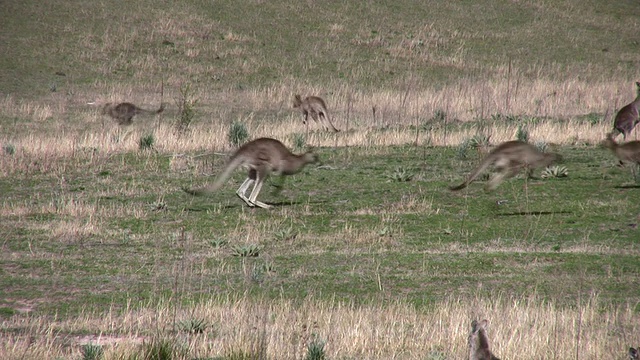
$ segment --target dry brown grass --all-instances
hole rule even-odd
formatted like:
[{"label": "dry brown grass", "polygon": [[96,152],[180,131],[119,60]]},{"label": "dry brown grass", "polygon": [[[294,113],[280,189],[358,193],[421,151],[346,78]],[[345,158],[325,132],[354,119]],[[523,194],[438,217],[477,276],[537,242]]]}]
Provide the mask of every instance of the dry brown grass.
[{"label": "dry brown grass", "polygon": [[[640,332],[638,314],[628,307],[603,309],[599,306],[597,296],[587,297],[573,308],[561,308],[534,297],[513,299],[497,295],[491,299],[458,300],[454,295],[450,300],[420,311],[401,302],[395,302],[383,306],[322,302],[309,298],[297,305],[287,300],[264,302],[244,298],[211,300],[192,307],[177,307],[173,301],[152,309],[129,307],[123,312],[85,313],[75,318],[63,320],[37,317],[16,317],[2,322],[2,328],[13,331],[4,334],[0,347],[0,356],[7,360],[28,358],[53,359],[63,356],[79,357],[80,345],[88,343],[103,345],[106,359],[115,359],[136,352],[142,342],[149,342],[155,337],[167,338],[188,349],[190,357],[211,357],[228,355],[232,353],[262,353],[269,359],[299,359],[304,357],[307,345],[314,337],[327,342],[325,349],[328,358],[407,359],[424,359],[438,352],[449,358],[466,358],[466,341],[471,320],[487,318],[490,322],[488,333],[495,353],[503,359],[591,359],[622,358],[634,334]],[[192,335],[180,330],[179,323],[194,319],[202,319],[209,326],[204,334]]]},{"label": "dry brown grass", "polygon": [[[438,123],[429,132],[410,130],[409,125],[421,125],[430,121],[436,111],[444,111],[448,121],[471,122],[497,114],[556,119],[527,125],[531,140],[562,144],[581,142],[597,144],[610,129],[610,121],[616,109],[633,95],[625,81],[615,80],[591,85],[577,80],[558,83],[542,79],[526,82],[524,75],[514,80],[464,81],[438,90],[416,84],[409,86],[406,91],[381,90],[374,92],[364,92],[345,86],[336,85],[323,88],[303,88],[302,84],[285,83],[267,88],[235,92],[211,93],[204,89],[195,89],[193,96],[198,100],[197,119],[186,136],[176,134],[173,125],[176,111],[171,109],[159,117],[140,117],[132,127],[120,128],[100,113],[96,106],[69,104],[67,99],[60,98],[45,104],[29,100],[18,100],[8,96],[0,104],[0,114],[26,125],[7,129],[0,138],[0,143],[13,145],[17,151],[16,157],[2,157],[2,171],[8,175],[35,158],[53,160],[75,156],[80,152],[94,148],[99,150],[95,156],[107,156],[113,153],[136,151],[140,137],[150,133],[155,134],[157,150],[168,153],[201,152],[205,151],[226,152],[231,149],[227,141],[228,126],[233,120],[244,123],[252,137],[275,137],[290,145],[291,134],[307,132],[300,116],[291,106],[291,96],[295,93],[325,95],[337,127],[344,131],[336,134],[312,131],[306,143],[316,146],[362,146],[369,147],[413,143],[439,145],[456,145],[477,133],[478,129],[466,127],[462,130],[446,130]],[[154,107],[159,103],[157,84],[140,91],[123,88],[115,90],[103,101],[125,100]],[[492,144],[516,138],[517,123],[505,123],[483,131],[490,134]],[[577,118],[591,113],[607,115],[606,121],[589,124]],[[165,99],[175,99],[178,95],[167,89]],[[238,102],[241,106],[227,106]],[[376,109],[375,118],[372,109],[374,105]]]}]

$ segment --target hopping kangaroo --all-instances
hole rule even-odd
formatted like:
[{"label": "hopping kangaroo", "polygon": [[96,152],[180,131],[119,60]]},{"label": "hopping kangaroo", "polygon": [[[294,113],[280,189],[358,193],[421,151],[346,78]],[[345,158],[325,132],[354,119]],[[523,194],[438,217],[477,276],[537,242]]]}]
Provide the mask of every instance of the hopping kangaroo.
[{"label": "hopping kangaroo", "polygon": [[500,145],[491,151],[482,162],[468,177],[466,181],[459,185],[454,187],[450,187],[450,190],[455,191],[463,189],[476,179],[479,174],[491,165],[495,163],[496,172],[489,182],[488,189],[493,190],[499,186],[502,181],[514,176],[525,168],[528,177],[532,177],[532,172],[537,168],[547,166],[560,157],[556,154],[552,153],[542,153],[532,145],[521,141],[508,141]]},{"label": "hopping kangaroo", "polygon": [[469,360],[501,360],[493,355],[489,347],[489,341],[486,332],[486,328],[489,322],[485,319],[480,322],[473,320],[471,324],[471,331],[468,338],[469,354]]},{"label": "hopping kangaroo", "polygon": [[147,110],[140,108],[133,104],[128,102],[125,102],[117,104],[109,103],[105,104],[102,110],[102,113],[111,117],[120,125],[131,125],[133,121],[133,116],[144,113],[149,114],[158,114],[164,110],[164,106],[163,102],[158,110]]},{"label": "hopping kangaroo", "polygon": [[[247,167],[249,171],[248,176],[235,193],[250,207],[270,208],[271,206],[256,200],[265,179],[272,173],[279,175],[293,175],[302,170],[306,164],[319,162],[318,156],[312,152],[308,152],[298,155],[291,153],[280,141],[269,138],[259,138],[243,145],[232,155],[223,171],[212,185],[197,190],[184,190],[193,195],[202,195],[210,193],[220,188],[227,180],[235,169],[241,166]],[[253,188],[248,198],[246,196],[246,191],[255,182]]]},{"label": "hopping kangaroo", "polygon": [[614,128],[611,133],[614,138],[621,133],[623,134],[623,139],[626,140],[626,138],[634,128],[639,121],[640,123],[640,82],[636,82],[636,92],[637,94],[635,100],[621,108],[616,115],[614,122]]},{"label": "hopping kangaroo", "polygon": [[308,96],[303,100],[300,95],[295,95],[293,103],[293,108],[299,108],[303,114],[303,123],[307,124],[309,114],[315,122],[321,124],[326,131],[330,128],[323,122],[325,122],[329,124],[334,132],[338,132],[339,131],[332,123],[329,117],[326,104],[322,98],[315,96]]},{"label": "hopping kangaroo", "polygon": [[[602,146],[611,150],[620,161],[621,165],[625,162],[630,162],[636,165],[640,166],[640,141],[631,141],[623,144],[619,144],[614,141],[613,135],[610,134],[601,144]],[[637,177],[636,170],[632,166],[632,174],[635,180]]]}]

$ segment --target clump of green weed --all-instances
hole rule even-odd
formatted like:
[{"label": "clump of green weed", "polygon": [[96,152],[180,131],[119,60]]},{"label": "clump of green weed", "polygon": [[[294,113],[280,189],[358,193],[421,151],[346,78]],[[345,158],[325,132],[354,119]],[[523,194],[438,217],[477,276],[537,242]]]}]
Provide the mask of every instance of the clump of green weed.
[{"label": "clump of green weed", "polygon": [[237,147],[246,142],[249,136],[248,130],[244,124],[235,120],[231,125],[228,135],[228,140],[230,144]]},{"label": "clump of green weed", "polygon": [[434,114],[432,118],[431,117],[431,121],[436,122],[445,122],[447,118],[447,115],[445,111],[441,109],[438,109],[434,111]]},{"label": "clump of green weed", "polygon": [[548,149],[549,148],[548,143],[547,143],[544,141],[536,141],[534,145],[538,151],[539,150],[541,152],[546,152]]},{"label": "clump of green weed", "polygon": [[197,99],[194,99],[192,90],[189,84],[186,84],[180,87],[180,97],[177,101],[178,112],[178,116],[174,126],[176,133],[180,135],[188,131],[189,128],[195,117],[195,107],[197,103]]},{"label": "clump of green weed", "polygon": [[179,322],[179,326],[180,330],[192,334],[203,334],[206,330],[209,325],[204,319],[200,318],[193,318]]},{"label": "clump of green weed", "polygon": [[139,140],[138,144],[140,150],[148,150],[153,149],[155,142],[155,138],[153,134],[149,134],[142,136]]},{"label": "clump of green weed", "polygon": [[163,198],[158,198],[158,200],[151,205],[152,210],[155,211],[164,211],[168,210],[168,205],[164,200]]},{"label": "clump of green weed", "polygon": [[259,265],[259,266],[261,270],[262,271],[266,273],[274,273],[276,272],[275,267],[272,262],[268,261],[265,261],[263,264]]},{"label": "clump of green weed", "polygon": [[186,349],[180,347],[174,342],[169,340],[163,339],[159,339],[155,338],[148,343],[143,343],[142,348],[142,359],[149,360],[169,360],[186,357]]},{"label": "clump of green weed", "polygon": [[3,150],[5,154],[10,155],[14,155],[15,153],[15,146],[11,144],[6,144],[3,146]]},{"label": "clump of green weed", "polygon": [[233,256],[244,257],[255,257],[259,256],[260,252],[262,249],[262,247],[256,244],[247,244],[249,245],[235,246],[232,249],[232,254]]},{"label": "clump of green weed", "polygon": [[491,120],[495,123],[514,123],[519,121],[519,117],[516,115],[505,115],[500,113],[496,113],[491,116]]},{"label": "clump of green weed", "polygon": [[224,357],[211,359],[214,360],[251,360],[264,358],[259,354],[249,353],[242,350],[238,350],[227,354]]},{"label": "clump of green weed", "polygon": [[387,175],[387,178],[391,180],[391,181],[402,182],[407,182],[412,180],[416,173],[412,171],[403,167],[396,167],[396,168],[393,173]]},{"label": "clump of green weed", "polygon": [[320,340],[316,334],[307,346],[307,352],[305,360],[322,360],[326,359],[325,349],[326,341]]},{"label": "clump of green weed", "polygon": [[427,360],[446,360],[447,358],[446,354],[444,352],[437,350],[431,350],[427,355]]},{"label": "clump of green weed", "polygon": [[555,166],[551,166],[547,167],[542,171],[541,176],[543,178],[558,178],[567,177],[568,175],[568,169],[564,166],[559,166],[553,165]]},{"label": "clump of green weed", "polygon": [[304,134],[300,133],[295,133],[290,136],[292,137],[293,149],[298,152],[299,151],[303,150],[306,146],[306,137]]},{"label": "clump of green weed", "polygon": [[81,350],[82,356],[82,360],[98,360],[103,358],[104,352],[104,351],[101,345],[95,344],[93,344],[89,343],[91,344],[86,344],[82,345]]},{"label": "clump of green weed", "polygon": [[299,233],[291,226],[288,227],[286,227],[278,229],[274,234],[275,239],[279,241],[286,241],[295,239]]},{"label": "clump of green weed", "polygon": [[209,243],[213,248],[218,249],[223,247],[227,245],[228,243],[227,239],[217,238],[209,241]]},{"label": "clump of green weed", "polygon": [[468,139],[467,139],[460,144],[459,144],[456,150],[456,156],[458,159],[463,160],[468,158],[468,153],[471,148],[470,140]]},{"label": "clump of green weed", "polygon": [[523,126],[519,124],[516,133],[516,138],[518,141],[527,142],[529,141],[529,133],[527,129]]},{"label": "clump of green weed", "polygon": [[486,149],[490,144],[490,136],[483,134],[478,134],[474,135],[471,139],[468,140],[468,143],[469,147],[477,150]]},{"label": "clump of green weed", "polygon": [[604,116],[600,115],[602,114],[594,113],[593,112],[588,114],[585,117],[586,122],[587,122],[592,126],[598,125],[600,123],[604,120]]}]

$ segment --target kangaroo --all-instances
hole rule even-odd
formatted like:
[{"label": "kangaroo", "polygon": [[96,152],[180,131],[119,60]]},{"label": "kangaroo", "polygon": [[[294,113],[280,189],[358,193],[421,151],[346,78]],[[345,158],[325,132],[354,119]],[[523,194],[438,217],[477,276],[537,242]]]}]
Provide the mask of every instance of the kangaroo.
[{"label": "kangaroo", "polygon": [[133,104],[128,102],[118,103],[120,104],[106,103],[102,109],[102,114],[108,115],[114,119],[119,125],[131,125],[133,121],[134,116],[142,113],[151,114],[158,114],[164,110],[164,106],[163,102],[158,110],[147,110],[140,108]]},{"label": "kangaroo", "polygon": [[[340,131],[334,126],[329,117],[326,104],[322,98],[315,96],[308,96],[303,100],[300,95],[295,95],[293,103],[293,108],[298,108],[302,111],[304,119],[303,120],[303,124],[307,124],[308,117],[310,114],[312,118],[316,123],[320,123],[323,120],[329,124],[334,132]],[[322,123],[322,125],[325,130],[329,130],[329,128],[326,124]]]},{"label": "kangaroo", "polygon": [[[229,159],[223,171],[212,185],[200,189],[184,191],[197,196],[204,195],[218,190],[227,180],[235,169],[241,166],[247,167],[249,171],[248,176],[235,193],[249,206],[254,207],[268,208],[272,206],[256,200],[265,179],[272,173],[279,175],[293,175],[302,170],[306,164],[319,162],[318,156],[311,151],[298,155],[291,153],[280,141],[270,138],[260,138],[244,144]],[[247,199],[246,192],[253,183],[253,189]]]},{"label": "kangaroo", "polygon": [[471,331],[468,338],[469,354],[469,360],[501,360],[490,352],[488,336],[486,334],[486,329],[488,322],[486,319],[479,322],[475,320],[472,321],[471,326]]},{"label": "kangaroo", "polygon": [[634,128],[640,121],[640,82],[636,82],[636,91],[637,95],[635,100],[621,108],[616,115],[614,122],[614,128],[611,133],[614,138],[621,133],[623,135],[623,139],[626,140],[626,138]]},{"label": "kangaroo", "polygon": [[504,180],[514,176],[523,169],[526,169],[527,177],[532,177],[533,170],[540,167],[546,167],[554,161],[558,159],[559,155],[552,153],[542,153],[533,145],[520,141],[509,141],[501,144],[490,152],[481,163],[468,177],[466,181],[459,185],[454,187],[450,187],[450,190],[457,191],[465,188],[476,179],[479,174],[491,165],[495,163],[496,172],[489,182],[488,189],[493,190],[497,188],[500,184]]},{"label": "kangaroo", "polygon": [[[621,165],[625,162],[629,162],[634,164],[640,166],[640,141],[630,141],[626,143],[622,144],[616,143],[612,134],[609,134],[605,140],[601,142],[601,146],[610,149],[620,161]],[[635,169],[632,168],[632,174],[635,180],[637,176]]]}]

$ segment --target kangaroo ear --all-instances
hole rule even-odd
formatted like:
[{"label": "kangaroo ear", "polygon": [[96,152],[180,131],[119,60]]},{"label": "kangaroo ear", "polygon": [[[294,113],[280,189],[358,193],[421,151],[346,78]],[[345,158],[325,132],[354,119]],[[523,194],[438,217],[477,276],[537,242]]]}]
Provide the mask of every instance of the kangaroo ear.
[{"label": "kangaroo ear", "polygon": [[478,321],[474,319],[473,321],[472,319],[471,325],[472,331],[475,332],[478,325]]}]

